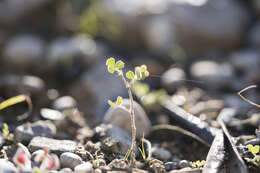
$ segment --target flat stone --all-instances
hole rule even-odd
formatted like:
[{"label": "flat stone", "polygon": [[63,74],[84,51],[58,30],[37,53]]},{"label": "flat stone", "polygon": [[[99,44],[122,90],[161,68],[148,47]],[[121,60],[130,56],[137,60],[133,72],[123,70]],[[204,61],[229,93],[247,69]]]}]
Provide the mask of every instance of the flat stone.
[{"label": "flat stone", "polygon": [[73,152],[75,149],[77,145],[77,143],[73,141],[69,140],[59,140],[43,137],[34,137],[31,141],[28,147],[31,152],[33,152],[40,149],[47,148],[52,152],[57,154],[61,154],[65,152]]},{"label": "flat stone", "polygon": [[66,153],[62,153],[60,157],[60,160],[62,167],[66,168],[70,168],[72,169],[76,166],[82,163],[83,162],[81,158],[81,157],[76,154],[68,152],[64,152]]},{"label": "flat stone", "polygon": [[50,121],[37,121],[37,122],[30,124],[24,124],[20,126],[18,126],[15,130],[15,139],[20,142],[21,141],[28,142],[34,137],[38,136],[49,137],[53,137],[56,133],[56,128],[54,124]]},{"label": "flat stone", "polygon": [[93,167],[91,163],[89,162],[87,162],[76,166],[74,169],[74,171],[76,171],[78,173],[78,172],[87,173],[92,173],[93,171]]}]

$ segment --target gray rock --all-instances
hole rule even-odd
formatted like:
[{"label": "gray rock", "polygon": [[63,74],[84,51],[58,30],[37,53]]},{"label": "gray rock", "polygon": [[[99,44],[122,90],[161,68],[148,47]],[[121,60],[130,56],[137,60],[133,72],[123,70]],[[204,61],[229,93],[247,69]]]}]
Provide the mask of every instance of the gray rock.
[{"label": "gray rock", "polygon": [[62,167],[66,168],[70,168],[72,169],[76,166],[82,163],[83,162],[81,158],[81,157],[76,154],[68,152],[64,152],[66,153],[62,153],[60,157],[60,160]]},{"label": "gray rock", "polygon": [[[242,43],[243,35],[245,32],[249,23],[249,15],[246,9],[237,2],[233,0],[229,0],[191,1],[186,0],[180,1],[174,0],[170,2],[169,9],[172,22],[173,22],[173,26],[177,39],[186,50],[194,54],[199,54],[210,49],[223,49],[225,50],[234,48],[238,46]],[[219,19],[217,21],[214,19]]]},{"label": "gray rock", "polygon": [[9,160],[4,159],[0,159],[0,169],[2,173],[18,173],[18,171],[12,162],[7,161]]},{"label": "gray rock", "polygon": [[172,92],[181,86],[185,85],[184,84],[185,78],[186,80],[186,75],[183,69],[179,68],[171,68],[169,69],[162,74],[162,76],[161,81],[163,85],[167,90]]},{"label": "gray rock", "polygon": [[[230,56],[230,62],[235,68],[238,73],[239,76],[243,76],[244,79],[248,82],[255,82],[255,83],[259,81],[260,71],[259,73],[260,60],[260,56],[259,52],[253,49],[249,49],[247,50],[243,50],[236,52],[232,53]],[[242,87],[244,86],[240,86],[240,90]],[[240,81],[239,81],[240,83],[242,82]]]},{"label": "gray rock", "polygon": [[77,102],[76,101],[73,97],[69,96],[62,96],[64,97],[60,97],[55,100],[52,105],[53,105],[53,108],[57,110],[63,110],[67,109],[74,108],[77,106]]},{"label": "gray rock", "polygon": [[156,158],[160,160],[167,160],[171,159],[172,155],[169,151],[164,149],[158,148],[152,148],[152,155]]},{"label": "gray rock", "polygon": [[164,164],[165,166],[166,171],[174,170],[178,169],[179,163],[177,162],[167,162]]},{"label": "gray rock", "polygon": [[233,74],[233,69],[231,65],[229,64],[219,64],[213,61],[199,61],[191,65],[191,75],[197,80],[198,80],[204,84],[202,85],[205,85],[209,87],[209,88],[220,89],[228,87],[230,88],[232,85],[232,79],[234,79]]},{"label": "gray rock", "polygon": [[23,0],[19,1],[15,0],[12,0],[8,1],[4,1],[0,3],[0,23],[2,24],[9,25],[13,24],[23,17],[27,14],[33,11],[34,11],[40,7],[41,7],[51,1],[49,0],[41,0],[37,1],[31,0]]},{"label": "gray rock", "polygon": [[83,163],[79,165],[77,165],[74,169],[75,172],[80,173],[80,172],[85,173],[92,173],[93,171],[93,167],[91,163],[90,162],[87,162]]},{"label": "gray rock", "polygon": [[32,138],[37,136],[50,137],[50,138],[54,136],[56,133],[56,128],[54,124],[50,121],[38,121],[31,124],[24,124],[20,126],[18,126],[15,130],[15,139],[18,141],[29,142]]},{"label": "gray rock", "polygon": [[64,115],[59,111],[47,108],[42,108],[40,111],[41,116],[45,119],[50,120],[55,120],[53,121],[57,120],[60,120],[64,118]]},{"label": "gray rock", "polygon": [[105,100],[117,98],[115,97],[119,96],[123,96],[127,94],[127,91],[121,80],[118,76],[111,75],[107,70],[105,64],[105,60],[99,61],[90,68],[89,70],[82,74],[82,77],[79,82],[76,83],[71,87],[69,92],[71,96],[75,98],[78,102],[79,109],[85,113],[86,119],[90,122],[98,123],[103,119],[105,110],[109,106]]},{"label": "gray rock", "polygon": [[[119,108],[114,108],[110,107],[106,113],[103,121],[104,123],[111,124],[118,126],[125,130],[130,134],[131,134],[131,123],[130,114],[124,110],[123,110]],[[150,132],[151,127],[151,123],[146,114],[143,108],[136,102],[134,102],[135,121],[136,125],[137,134],[137,138],[141,138],[143,134],[146,135]],[[124,99],[122,105],[129,109],[130,106],[130,100],[128,99]]]},{"label": "gray rock", "polygon": [[95,132],[100,136],[102,144],[101,147],[104,150],[114,153],[122,154],[125,155],[131,146],[131,138],[129,134],[124,130],[117,126],[109,124],[110,125],[107,125],[103,124],[95,128]]},{"label": "gray rock", "polygon": [[67,66],[73,65],[76,61],[79,61],[81,65],[85,66],[93,62],[97,58],[96,53],[97,55],[97,47],[95,41],[86,35],[77,35],[79,36],[71,37],[62,37],[57,39],[52,42],[51,43],[48,49],[47,58],[47,62],[48,66],[52,67],[56,67],[58,65],[64,64]]},{"label": "gray rock", "polygon": [[45,148],[45,147],[49,149],[51,153],[52,152],[57,154],[61,154],[65,152],[71,152],[75,151],[75,149],[77,145],[77,143],[73,141],[69,140],[59,140],[43,137],[34,137],[30,142],[28,147],[31,152],[33,152],[37,150]]},{"label": "gray rock", "polygon": [[13,38],[9,40],[5,48],[4,52],[5,62],[13,67],[17,68],[15,69],[29,70],[37,65],[39,65],[42,59],[41,59],[43,55],[45,47],[45,45],[41,38],[31,35],[21,35]]}]

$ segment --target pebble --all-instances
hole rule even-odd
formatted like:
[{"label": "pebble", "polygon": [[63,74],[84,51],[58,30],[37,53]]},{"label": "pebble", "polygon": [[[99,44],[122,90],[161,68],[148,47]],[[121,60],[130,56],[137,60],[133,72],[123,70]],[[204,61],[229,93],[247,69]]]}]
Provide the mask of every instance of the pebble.
[{"label": "pebble", "polygon": [[83,162],[81,158],[81,157],[76,154],[68,152],[64,152],[66,153],[62,153],[60,157],[60,160],[62,167],[74,169],[73,168],[76,166],[82,163]]},{"label": "pebble", "polygon": [[33,35],[19,35],[9,40],[4,51],[5,62],[13,67],[17,68],[15,69],[29,70],[33,67],[40,62],[44,52],[45,46],[45,45],[41,38],[38,37]]},{"label": "pebble", "polygon": [[47,148],[52,152],[56,154],[61,154],[65,152],[71,152],[75,151],[77,144],[75,141],[67,140],[59,140],[43,137],[34,137],[30,142],[28,147],[31,152],[33,152],[40,149]]},{"label": "pebble", "polygon": [[[101,147],[103,150],[111,152],[125,155],[125,154],[131,146],[131,138],[129,134],[124,130],[117,126],[109,124],[107,125],[103,124],[95,128],[95,131],[97,134],[101,139],[102,143]],[[137,149],[136,150],[137,152]]]},{"label": "pebble", "polygon": [[[125,130],[130,134],[131,134],[131,123],[130,114],[124,110],[117,108],[110,107],[106,113],[104,117],[104,123],[111,124],[118,126]],[[141,106],[141,105],[134,101],[134,106],[135,118],[137,134],[137,138],[142,138],[143,134],[145,135],[149,134],[151,127],[151,123],[146,114],[144,110]],[[130,107],[130,103],[129,99],[124,99],[122,105],[128,108]]]},{"label": "pebble", "polygon": [[56,133],[56,128],[54,124],[50,121],[38,121],[31,124],[24,124],[20,126],[18,126],[15,130],[15,139],[20,142],[20,141],[25,142],[29,142],[32,138],[37,136],[50,137],[50,138],[54,136]]},{"label": "pebble", "polygon": [[1,173],[18,173],[18,171],[16,167],[15,167],[13,163],[5,159],[0,159],[0,167]]},{"label": "pebble", "polygon": [[170,92],[172,92],[176,90],[176,88],[180,88],[179,87],[184,85],[184,80],[185,82],[186,76],[185,71],[183,69],[179,68],[175,67],[177,68],[171,68],[166,71],[162,74],[162,76],[161,81],[162,79],[162,85]]},{"label": "pebble", "polygon": [[89,162],[85,162],[87,163],[83,163],[81,164],[76,166],[74,169],[75,172],[79,173],[83,172],[81,173],[92,173],[93,171],[93,167],[91,163]]},{"label": "pebble", "polygon": [[167,162],[164,164],[165,166],[166,171],[175,170],[179,168],[179,163],[177,162]]},{"label": "pebble", "polygon": [[184,168],[189,167],[189,162],[186,160],[181,160],[179,163],[179,168]]},{"label": "pebble", "polygon": [[55,100],[52,105],[55,110],[59,110],[62,111],[66,109],[75,108],[77,106],[77,102],[76,101],[73,97],[69,96],[62,96],[64,97],[60,97]]},{"label": "pebble", "polygon": [[208,61],[199,61],[191,65],[191,73],[193,77],[197,80],[198,80],[210,88],[220,89],[228,87],[232,87],[233,75],[233,69],[231,65],[229,64],[219,64],[213,61]]},{"label": "pebble", "polygon": [[42,108],[40,111],[41,116],[45,119],[50,120],[54,120],[52,121],[59,120],[63,119],[64,115],[59,111],[52,109],[46,108]]},{"label": "pebble", "polygon": [[168,150],[160,148],[152,148],[152,155],[156,158],[160,160],[169,160],[172,156],[172,155]]}]

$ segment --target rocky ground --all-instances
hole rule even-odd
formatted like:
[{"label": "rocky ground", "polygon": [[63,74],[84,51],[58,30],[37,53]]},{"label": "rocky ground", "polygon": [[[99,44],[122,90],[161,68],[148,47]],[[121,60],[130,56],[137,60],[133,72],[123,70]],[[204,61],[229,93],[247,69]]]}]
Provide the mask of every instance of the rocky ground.
[{"label": "rocky ground", "polygon": [[[0,148],[0,173],[21,172],[61,172],[140,172],[203,173],[232,172],[240,173],[259,172],[260,158],[259,147],[260,143],[259,122],[260,117],[259,108],[247,102],[236,94],[247,86],[260,85],[260,4],[258,0],[140,0],[91,0],[58,1],[44,0],[2,0],[0,4],[0,103],[9,98],[22,94],[29,96],[31,103],[22,102],[0,110]],[[128,113],[118,108],[110,108],[107,99],[115,100],[118,95],[124,97],[123,105],[129,107],[127,91],[119,78],[108,73],[105,64],[107,58],[112,56],[121,59],[126,63],[126,69],[131,69],[137,65],[146,64],[150,73],[149,78],[133,87],[134,94],[137,135],[136,160],[136,168],[129,167],[127,153],[131,145],[131,134],[130,117]],[[259,86],[245,91],[243,95],[255,103],[260,103]],[[146,154],[141,154],[140,149]]]}]

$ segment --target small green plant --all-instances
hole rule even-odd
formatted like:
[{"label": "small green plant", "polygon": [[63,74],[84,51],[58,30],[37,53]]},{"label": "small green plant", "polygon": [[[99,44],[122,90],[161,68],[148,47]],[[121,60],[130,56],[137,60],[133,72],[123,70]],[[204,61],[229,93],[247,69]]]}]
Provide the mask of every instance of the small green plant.
[{"label": "small green plant", "polygon": [[144,161],[146,161],[147,157],[146,159],[146,155],[144,147],[144,132],[143,134],[142,141],[141,146],[142,144],[142,148],[138,147],[140,148],[138,148],[141,154]]},{"label": "small green plant", "polygon": [[3,125],[2,134],[5,140],[12,141],[14,140],[12,133],[11,135],[8,127],[8,126],[5,122]]},{"label": "small green plant", "polygon": [[254,145],[250,144],[246,146],[247,148],[254,157],[253,159],[249,158],[245,158],[247,161],[259,167],[260,167],[260,156],[256,154],[260,153],[259,152],[259,148],[260,149],[259,145],[252,146]]},{"label": "small green plant", "polygon": [[201,162],[199,159],[198,161],[192,162],[190,162],[190,166],[193,168],[203,168],[205,164],[205,160],[201,160]]},{"label": "small green plant", "polygon": [[113,73],[111,74],[117,73],[118,76],[120,76],[126,88],[127,88],[130,102],[130,107],[129,109],[121,105],[123,100],[123,98],[119,96],[118,96],[116,101],[115,103],[110,100],[108,100],[108,104],[112,107],[117,107],[129,112],[131,120],[132,138],[132,142],[130,150],[130,163],[134,168],[135,166],[135,156],[136,136],[135,116],[134,113],[134,102],[132,92],[132,86],[136,80],[143,80],[149,76],[149,73],[146,65],[137,66],[136,65],[134,73],[133,71],[129,71],[124,74],[123,69],[125,64],[124,62],[120,60],[116,62],[114,58],[110,57],[112,58],[107,59],[106,64],[109,73]]}]

